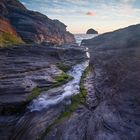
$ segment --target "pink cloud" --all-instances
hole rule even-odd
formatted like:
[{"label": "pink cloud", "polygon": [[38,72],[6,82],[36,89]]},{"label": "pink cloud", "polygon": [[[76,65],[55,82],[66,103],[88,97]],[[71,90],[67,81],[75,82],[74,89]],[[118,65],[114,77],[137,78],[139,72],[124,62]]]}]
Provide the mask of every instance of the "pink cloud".
[{"label": "pink cloud", "polygon": [[90,12],[90,11],[86,13],[86,15],[91,16],[95,16],[95,13],[94,12]]}]

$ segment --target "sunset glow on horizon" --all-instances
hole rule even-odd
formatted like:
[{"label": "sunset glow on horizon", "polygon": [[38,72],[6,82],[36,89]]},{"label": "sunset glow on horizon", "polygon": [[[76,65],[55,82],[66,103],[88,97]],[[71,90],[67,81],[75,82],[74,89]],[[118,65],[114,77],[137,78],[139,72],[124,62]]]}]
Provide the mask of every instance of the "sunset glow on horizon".
[{"label": "sunset glow on horizon", "polygon": [[29,0],[31,1],[25,0],[20,0],[26,7],[32,10],[38,11],[46,15],[50,18],[53,19],[57,19],[59,20],[68,26],[67,30],[73,33],[85,33],[89,28],[93,28],[99,32],[100,33],[108,32],[111,31],[131,25],[140,23],[140,0],[42,0]]}]

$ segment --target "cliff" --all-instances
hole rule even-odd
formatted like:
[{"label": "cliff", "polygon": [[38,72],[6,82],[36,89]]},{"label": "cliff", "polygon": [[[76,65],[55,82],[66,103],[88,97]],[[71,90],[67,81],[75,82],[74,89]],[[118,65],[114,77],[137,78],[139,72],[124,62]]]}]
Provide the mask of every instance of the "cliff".
[{"label": "cliff", "polygon": [[[91,55],[90,61],[92,69],[93,79],[91,94],[93,96],[89,96],[90,102],[89,106],[91,109],[84,115],[89,114],[88,118],[85,117],[86,125],[76,133],[80,132],[80,130],[85,132],[86,136],[84,135],[87,140],[101,140],[105,139],[106,140],[110,139],[117,140],[125,140],[123,139],[131,140],[133,139],[138,140],[140,137],[140,124],[139,126],[140,118],[140,112],[140,80],[139,82],[140,69],[140,24],[135,25],[125,28],[121,29],[108,33],[106,33],[89,40],[83,40],[82,44],[88,47],[90,52],[90,57]],[[65,125],[61,124],[57,132],[62,132],[60,127]],[[48,137],[51,137],[54,131],[51,132]],[[75,132],[75,137],[79,137],[78,136]],[[66,126],[69,125],[65,122]],[[74,129],[78,130],[79,127]],[[83,137],[82,137],[78,139],[83,139]],[[71,124],[73,123],[69,122]]]},{"label": "cliff", "polygon": [[[66,25],[57,20],[52,20],[50,19],[46,16],[38,12],[31,11],[25,8],[26,7],[17,0],[2,0],[0,3],[0,18],[1,16],[0,28],[2,31],[0,31],[2,35],[2,32],[4,29],[8,33],[10,28],[10,34],[12,30],[12,35],[14,32],[14,35],[20,37],[24,42],[28,43],[32,43],[51,42],[56,44],[73,43],[75,42],[74,36],[66,30]],[[3,24],[6,20],[7,22],[8,23],[3,25]]]},{"label": "cliff", "polygon": [[[139,140],[140,136],[139,134],[140,130],[139,124],[140,120],[139,108],[140,104],[140,81],[139,83],[140,75],[140,25],[135,25],[129,27],[112,32],[104,34],[90,40],[83,41],[84,45],[89,48],[91,58],[90,59],[90,66],[88,71],[86,75],[80,83],[82,85],[80,89],[84,94],[84,99],[82,94],[76,96],[72,98],[71,105],[64,108],[63,104],[59,104],[55,107],[38,112],[33,112],[24,116],[25,117],[20,118],[18,122],[14,128],[14,132],[11,131],[11,140],[25,140],[23,139],[32,140],[37,139],[48,140],[68,139],[77,140],[101,140],[105,139],[106,140],[110,139],[117,140],[123,140],[125,139],[130,140],[134,139]],[[53,96],[61,94],[62,87],[56,89],[52,89],[50,93]]]}]

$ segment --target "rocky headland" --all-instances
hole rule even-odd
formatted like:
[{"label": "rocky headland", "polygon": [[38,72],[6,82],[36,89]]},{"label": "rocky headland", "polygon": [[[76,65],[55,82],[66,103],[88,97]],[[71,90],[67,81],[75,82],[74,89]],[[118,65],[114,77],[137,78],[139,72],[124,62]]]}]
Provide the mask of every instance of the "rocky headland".
[{"label": "rocky headland", "polygon": [[[0,45],[5,44],[7,40],[7,44],[9,42],[8,41],[13,43],[13,44],[25,42],[26,43],[35,43],[48,42],[52,42],[56,44],[73,43],[75,42],[75,38],[74,37],[71,33],[66,30],[66,25],[57,20],[52,20],[50,19],[46,16],[38,12],[31,11],[27,9],[26,8],[26,7],[17,0],[1,0],[0,3]],[[9,40],[7,39],[8,37],[9,39]],[[22,38],[22,42],[21,40]]]},{"label": "rocky headland", "polygon": [[[66,30],[66,26],[57,20],[52,20],[38,12],[29,11],[26,7],[16,0],[0,0],[0,58],[0,140],[86,140],[140,140],[140,134],[140,79],[140,24],[117,30],[113,32],[103,34],[91,39],[82,41],[81,47],[74,44],[75,40],[73,35]],[[89,48],[90,56],[90,63],[87,59],[87,47]]]}]

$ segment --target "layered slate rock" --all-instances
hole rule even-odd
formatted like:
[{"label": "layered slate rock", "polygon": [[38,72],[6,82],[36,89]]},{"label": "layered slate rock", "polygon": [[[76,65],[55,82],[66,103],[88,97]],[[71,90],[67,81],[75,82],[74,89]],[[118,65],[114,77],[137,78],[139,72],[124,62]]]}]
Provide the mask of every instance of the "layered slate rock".
[{"label": "layered slate rock", "polygon": [[[1,48],[0,51],[0,101],[0,140],[9,140],[9,138],[15,140],[29,139],[30,140],[35,139],[59,116],[64,109],[64,105],[55,107],[49,110],[47,109],[40,112],[34,112],[30,113],[27,108],[30,102],[35,98],[42,92],[46,92],[50,89],[52,89],[57,86],[66,83],[69,79],[64,80],[56,81],[56,77],[60,76],[64,73],[62,70],[65,65],[70,67],[87,59],[86,53],[85,49],[78,47],[66,46],[53,46],[49,44],[43,45],[25,45],[15,46],[7,48]],[[57,65],[58,63],[62,65],[60,69]],[[54,94],[59,94],[59,90]]]},{"label": "layered slate rock", "polygon": [[86,33],[87,34],[98,34],[98,31],[95,30],[91,28],[92,29],[88,29]]},{"label": "layered slate rock", "polygon": [[51,85],[55,84],[54,78],[58,75],[60,75],[62,72],[56,65],[57,62],[64,64],[67,63],[67,65],[72,65],[85,59],[86,58],[86,54],[84,50],[73,48],[65,48],[61,46],[60,48],[56,48],[51,46],[41,45],[43,46],[34,45],[28,46],[28,45],[22,46],[7,48],[0,49],[0,66],[1,64],[0,71],[0,114],[6,113],[7,114],[13,111],[11,110],[15,108],[18,109],[21,105],[21,107],[26,103],[28,102],[29,98],[32,94],[32,90],[36,87],[42,88],[46,88],[51,87]]},{"label": "layered slate rock", "polygon": [[0,3],[1,11],[0,16],[8,20],[9,20],[10,23],[16,31],[18,35],[22,38],[24,42],[31,43],[51,42],[58,44],[70,43],[74,43],[75,41],[74,36],[66,30],[66,25],[57,20],[52,20],[50,19],[46,16],[38,12],[31,11],[26,9],[24,5],[22,4],[17,0],[2,0]]},{"label": "layered slate rock", "polygon": [[83,43],[89,48],[91,57],[90,62],[92,69],[84,84],[87,85],[87,93],[86,102],[85,106],[80,106],[77,110],[72,113],[70,117],[64,119],[58,123],[53,126],[49,132],[48,130],[43,140],[63,140],[68,139],[79,140],[125,140],[123,139],[132,140],[132,139],[139,140],[140,138],[140,79],[140,29],[140,25],[135,25],[127,28],[122,29],[109,33],[104,34],[92,39],[88,40],[84,40]]}]

